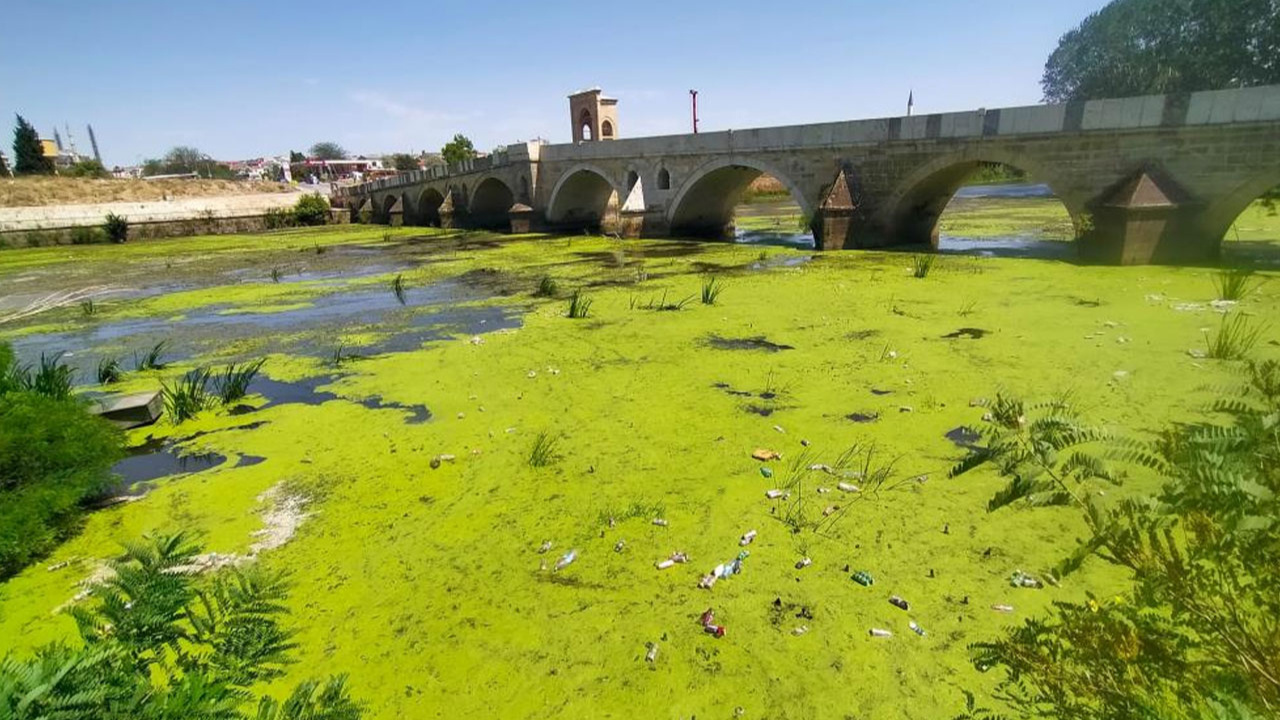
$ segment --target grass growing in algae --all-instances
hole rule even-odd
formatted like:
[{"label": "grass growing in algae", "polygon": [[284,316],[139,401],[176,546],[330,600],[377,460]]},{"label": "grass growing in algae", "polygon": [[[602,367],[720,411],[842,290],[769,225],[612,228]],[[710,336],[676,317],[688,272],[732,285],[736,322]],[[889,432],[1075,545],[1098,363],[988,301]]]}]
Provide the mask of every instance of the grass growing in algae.
[{"label": "grass growing in algae", "polygon": [[[960,689],[990,687],[968,662],[966,645],[1042,611],[1054,600],[1115,591],[1124,579],[1095,562],[1061,588],[1013,589],[1007,578],[1017,569],[1038,573],[1058,560],[1084,530],[1073,510],[1013,507],[988,514],[985,501],[1004,483],[988,471],[948,481],[945,471],[963,452],[943,434],[979,419],[970,401],[1004,388],[1033,398],[1068,391],[1090,420],[1138,434],[1195,413],[1209,397],[1201,389],[1233,379],[1233,364],[1189,356],[1218,321],[1210,269],[1080,267],[1062,262],[942,257],[923,280],[912,277],[910,256],[867,252],[830,254],[790,267],[771,260],[806,256],[784,249],[707,244],[571,238],[469,236],[406,228],[360,263],[410,252],[416,265],[282,292],[264,270],[253,280],[183,290],[130,305],[123,313],[170,317],[218,304],[241,312],[284,312],[336,292],[386,288],[398,273],[413,289],[451,279],[482,277],[495,296],[466,302],[507,306],[522,314],[520,329],[458,337],[333,365],[320,357],[277,352],[262,368],[275,381],[332,376],[318,388],[338,396],[319,405],[278,404],[241,415],[209,410],[187,423],[134,430],[132,437],[191,437],[186,447],[230,456],[220,468],[164,482],[142,499],[91,514],[81,535],[0,589],[0,651],[73,636],[71,618],[52,613],[120,542],[157,529],[194,528],[216,552],[247,552],[261,524],[259,495],[280,483],[311,499],[296,538],[257,561],[291,573],[300,661],[278,687],[312,674],[349,672],[354,694],[371,702],[371,717],[728,717],[740,706],[748,717],[948,717],[961,706]],[[205,267],[279,265],[281,235],[195,239],[97,249],[35,249],[0,254],[0,275],[74,263],[81,278],[160,258],[207,278]],[[793,460],[831,464],[853,444],[872,445],[902,484],[871,497],[813,491],[837,482],[815,472],[793,498],[814,519],[829,505],[849,506],[822,534],[791,531],[784,503],[764,496],[788,481]],[[696,295],[710,273],[725,284],[716,304],[659,313],[639,307],[648,297]],[[122,390],[146,388],[202,362],[253,352],[249,341],[154,372],[126,375]],[[333,346],[375,343],[387,330],[348,319],[323,333]],[[759,531],[740,574],[698,590],[698,577],[737,555],[747,530]],[[1274,319],[1280,306],[1269,272],[1235,312]],[[370,229],[313,230],[316,242],[365,248]],[[568,320],[565,298],[578,288],[594,300],[589,318]],[[414,425],[389,402],[430,407],[432,420]],[[758,447],[782,452],[768,479],[750,454]],[[710,606],[727,637],[705,634],[697,619]],[[30,322],[48,328],[76,322],[72,308]],[[533,297],[543,276],[553,277],[562,297]],[[554,444],[545,464],[529,462],[539,437]],[[558,573],[543,569],[572,548],[578,560]],[[1255,353],[1276,355],[1276,328],[1269,328]],[[655,569],[673,550],[688,553],[690,563]],[[1141,492],[1150,480],[1136,475],[1120,493]],[[850,581],[857,569],[875,576],[872,588]],[[890,593],[910,601],[909,613],[886,602]],[[869,637],[871,626],[893,630],[891,638]],[[657,644],[656,662],[645,663],[646,643]],[[267,460],[235,468],[246,455]],[[287,236],[310,247],[311,234]],[[376,394],[381,408],[359,404]]]}]

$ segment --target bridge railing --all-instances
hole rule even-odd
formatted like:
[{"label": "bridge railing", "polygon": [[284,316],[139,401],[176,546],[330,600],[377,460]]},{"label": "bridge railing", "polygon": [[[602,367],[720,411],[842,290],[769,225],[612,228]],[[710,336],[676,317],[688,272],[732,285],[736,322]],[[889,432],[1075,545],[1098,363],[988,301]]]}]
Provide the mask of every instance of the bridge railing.
[{"label": "bridge railing", "polygon": [[460,162],[446,165],[434,165],[425,169],[398,173],[396,176],[377,179],[356,185],[341,187],[336,190],[335,194],[343,197],[366,194],[450,177],[482,172],[508,165],[510,161],[509,153],[504,150],[487,156],[468,159]]}]

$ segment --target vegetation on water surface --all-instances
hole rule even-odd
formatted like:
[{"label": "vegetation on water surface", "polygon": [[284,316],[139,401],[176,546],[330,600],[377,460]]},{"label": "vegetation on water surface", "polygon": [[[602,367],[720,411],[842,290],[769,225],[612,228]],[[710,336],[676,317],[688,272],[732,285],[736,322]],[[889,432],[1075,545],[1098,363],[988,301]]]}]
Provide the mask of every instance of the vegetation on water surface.
[{"label": "vegetation on water surface", "polygon": [[107,720],[206,718],[224,720],[359,720],[363,706],[349,695],[344,676],[300,682],[283,701],[253,691],[257,684],[280,677],[292,659],[295,632],[284,626],[288,588],[282,575],[254,567],[222,569],[206,576],[193,569],[201,549],[184,534],[162,535],[126,545],[123,554],[110,563],[107,577],[94,589],[92,601],[70,608],[80,639],[75,646],[57,642],[40,647],[28,658],[9,653],[0,662],[0,715],[15,720],[92,717]]},{"label": "vegetation on water surface", "polygon": [[18,366],[8,346],[0,342],[0,579],[8,578],[55,546],[78,527],[80,502],[102,491],[110,480],[109,467],[120,456],[121,438],[119,431],[106,422],[89,414],[83,403],[70,396],[70,371],[56,358],[43,358],[38,372]]},{"label": "vegetation on water surface", "polygon": [[[1088,537],[1059,566],[1063,574],[1077,570],[1087,558],[1098,558],[1125,570],[1131,586],[1117,594],[1056,603],[1047,617],[1030,619],[1001,638],[972,644],[973,664],[982,672],[1001,671],[996,694],[1017,717],[1094,718],[1156,718],[1264,717],[1280,706],[1280,638],[1274,627],[1280,612],[1280,542],[1280,362],[1270,360],[1246,364],[1247,382],[1210,406],[1217,419],[1168,426],[1154,442],[1113,442],[1112,458],[1157,472],[1164,482],[1154,497],[1131,497],[1106,506],[1088,482],[1094,479],[1115,480],[1102,455],[1081,449],[1082,444],[1110,441],[1110,434],[1068,418],[1061,400],[1045,405],[1046,413],[1031,422],[1021,401],[1001,397],[991,409],[988,423],[994,430],[988,446],[975,450],[953,474],[991,463],[1024,498],[1045,497],[1080,511],[1089,529]],[[980,708],[971,693],[965,718],[995,718],[998,712]]]},{"label": "vegetation on water surface", "polygon": [[[911,278],[910,255],[874,252],[813,254],[780,248],[576,237],[515,238],[429,229],[333,226],[276,233],[0,253],[0,276],[29,275],[41,285],[111,281],[152,290],[158,282],[182,288],[116,303],[90,323],[75,305],[8,326],[31,361],[60,332],[107,334],[141,320],[164,326],[170,369],[128,374],[111,390],[141,392],[197,366],[215,368],[270,354],[271,392],[293,383],[306,402],[245,398],[235,414],[215,406],[178,426],[166,421],[128,433],[135,443],[148,437],[229,458],[217,467],[156,482],[142,499],[85,515],[82,530],[0,588],[0,638],[22,659],[47,642],[80,642],[72,621],[52,613],[120,542],[175,527],[189,528],[220,554],[247,553],[262,528],[260,494],[285,478],[317,498],[290,544],[257,560],[266,571],[288,571],[295,591],[281,602],[297,617],[295,664],[261,688],[275,695],[314,674],[347,673],[353,695],[377,699],[366,714],[387,719],[425,713],[539,715],[543,695],[565,698],[559,715],[712,715],[742,706],[747,716],[841,717],[852,705],[867,717],[949,717],[958,711],[960,686],[988,707],[1004,671],[975,672],[966,646],[1003,638],[1009,626],[1051,616],[1056,603],[1128,595],[1126,574],[1091,558],[1053,587],[1011,588],[1008,577],[1019,567],[1043,579],[1090,529],[1073,505],[1038,507],[1023,499],[989,512],[986,504],[1009,483],[990,464],[948,481],[945,470],[964,454],[948,432],[988,411],[969,407],[999,381],[1006,397],[1073,390],[1072,407],[1116,433],[1149,437],[1174,420],[1200,419],[1196,390],[1232,381],[1240,363],[1190,357],[1219,319],[1213,268],[1093,267],[1025,259],[946,257],[925,282]],[[439,326],[385,301],[397,273],[413,288],[502,276],[504,295],[451,303]],[[730,302],[662,314],[628,311],[629,298],[684,298],[712,275],[731,287]],[[1127,474],[1121,485],[1091,480],[1105,506],[1158,491],[1155,470],[1118,462],[1100,442],[1095,451]],[[1232,309],[1260,325],[1279,311],[1272,270],[1256,270],[1257,287]],[[77,346],[80,367],[154,342],[144,333]],[[747,549],[741,572],[709,591],[696,588],[699,577]],[[386,314],[329,315],[345,294],[377,297]],[[1265,250],[1268,216],[1252,214],[1240,220],[1244,242]],[[563,322],[574,287],[594,300],[588,321]],[[556,442],[554,462],[534,468],[529,461],[540,429]],[[764,493],[790,487],[792,463],[804,463],[804,490],[773,501]],[[709,637],[693,620],[712,605],[728,636]],[[264,327],[243,335],[206,322],[224,312],[232,329],[263,313]],[[285,322],[315,302],[326,322],[315,328]],[[429,406],[432,421],[412,424],[392,403]],[[543,276],[562,288],[555,301],[529,298]],[[763,661],[789,692],[781,696],[756,680]],[[1252,353],[1275,358],[1275,332],[1267,328]],[[278,285],[265,276],[275,265],[306,273]],[[578,559],[559,573],[539,572],[573,548]],[[329,355],[340,344],[363,359],[332,366]],[[875,449],[872,458],[840,459],[852,445]],[[674,551],[688,553],[689,563],[656,569]],[[121,280],[172,262],[159,278]],[[911,601],[908,614],[885,602],[891,593]],[[875,576],[873,589],[849,578],[860,569]],[[763,447],[784,457],[764,463],[750,456]],[[651,672],[644,660],[646,642],[660,648]],[[869,638],[870,627],[890,628],[893,638]],[[851,702],[846,679],[857,676],[858,696]]]},{"label": "vegetation on water surface", "polygon": [[574,319],[582,319],[589,316],[593,300],[585,296],[579,288],[571,296],[567,311],[567,317]]}]

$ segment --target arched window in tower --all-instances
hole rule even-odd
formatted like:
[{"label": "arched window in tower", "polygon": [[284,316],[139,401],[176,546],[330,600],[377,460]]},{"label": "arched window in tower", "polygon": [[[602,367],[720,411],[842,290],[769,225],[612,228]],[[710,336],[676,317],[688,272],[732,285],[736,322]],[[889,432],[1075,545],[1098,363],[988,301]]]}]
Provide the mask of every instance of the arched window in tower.
[{"label": "arched window in tower", "polygon": [[611,139],[614,134],[612,122],[606,120],[602,123],[601,132],[602,139]]},{"label": "arched window in tower", "polygon": [[588,111],[584,110],[579,117],[579,126],[581,130],[581,136],[584,141],[589,141],[594,140],[593,129],[593,124],[591,115]]},{"label": "arched window in tower", "polygon": [[665,168],[661,168],[657,177],[657,188],[661,190],[669,190],[671,186],[671,180],[669,171]]}]

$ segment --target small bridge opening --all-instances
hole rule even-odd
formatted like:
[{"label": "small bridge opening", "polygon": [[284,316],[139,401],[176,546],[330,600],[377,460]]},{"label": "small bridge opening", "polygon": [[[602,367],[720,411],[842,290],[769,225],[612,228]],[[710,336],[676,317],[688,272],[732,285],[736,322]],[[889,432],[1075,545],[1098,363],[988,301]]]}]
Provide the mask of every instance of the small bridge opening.
[{"label": "small bridge opening", "polygon": [[616,231],[618,225],[619,207],[619,194],[611,182],[602,174],[589,168],[583,168],[572,172],[561,180],[553,192],[547,215],[547,222],[555,229],[562,232],[608,233]]},{"label": "small bridge opening", "polygon": [[1224,263],[1231,265],[1245,265],[1280,266],[1280,184],[1263,191],[1251,200],[1247,197],[1252,193],[1252,189],[1245,189],[1241,198],[1234,205],[1244,204],[1244,208],[1233,218],[1222,239],[1222,256]]},{"label": "small bridge opening", "polygon": [[481,182],[474,190],[469,209],[471,224],[477,228],[504,231],[510,231],[509,209],[516,203],[514,193],[506,184],[496,178],[490,177]]},{"label": "small bridge opening", "polygon": [[1068,209],[1047,184],[1021,168],[994,161],[969,161],[945,167],[908,190],[900,205],[897,220],[900,236],[912,245],[925,245],[942,251],[973,254],[1050,257],[1066,257],[1074,254],[1075,225]]},{"label": "small bridge opening", "polygon": [[426,188],[419,196],[417,205],[418,215],[417,220],[418,224],[429,227],[440,227],[441,221],[440,208],[444,201],[444,196],[440,191],[433,188]]},{"label": "small bridge opening", "polygon": [[816,245],[810,219],[797,190],[782,178],[768,172],[764,169],[743,164],[733,164],[717,168],[696,176],[678,196],[671,220],[672,234],[676,236],[704,238],[751,244],[768,244],[810,248]]}]

